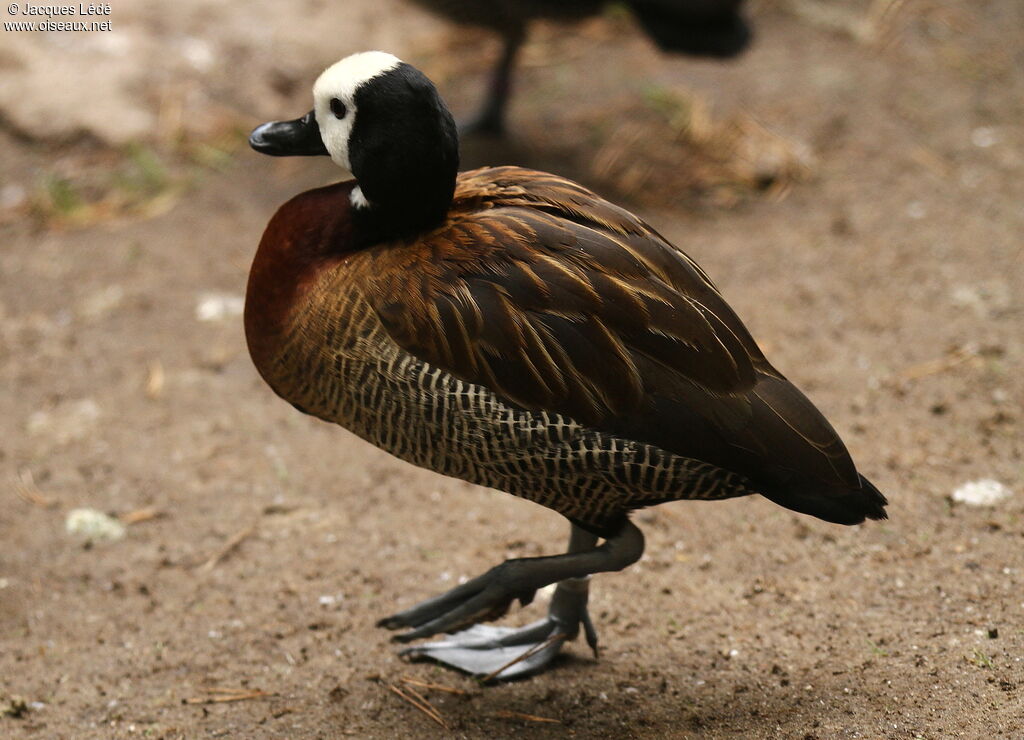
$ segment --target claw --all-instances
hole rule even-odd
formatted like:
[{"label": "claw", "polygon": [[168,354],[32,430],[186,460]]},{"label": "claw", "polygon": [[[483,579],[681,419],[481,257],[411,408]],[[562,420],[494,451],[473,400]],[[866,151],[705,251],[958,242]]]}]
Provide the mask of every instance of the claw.
[{"label": "claw", "polygon": [[598,635],[590,617],[588,611],[584,610],[581,620],[584,628],[585,637],[588,645],[591,649],[595,659],[600,658],[599,654]]}]

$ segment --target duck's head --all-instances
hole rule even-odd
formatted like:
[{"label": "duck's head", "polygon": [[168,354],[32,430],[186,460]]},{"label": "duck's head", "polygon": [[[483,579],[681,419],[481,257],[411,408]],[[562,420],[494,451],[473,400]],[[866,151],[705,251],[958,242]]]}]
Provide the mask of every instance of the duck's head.
[{"label": "duck's head", "polygon": [[452,116],[431,81],[418,70],[390,54],[378,50],[351,55],[324,70],[313,86],[314,108],[298,120],[264,123],[250,134],[250,145],[258,152],[275,156],[329,155],[333,161],[352,174],[357,183],[351,194],[352,205],[367,218],[392,225],[388,230],[407,231],[425,228],[444,217],[451,202],[458,168],[458,136]]}]

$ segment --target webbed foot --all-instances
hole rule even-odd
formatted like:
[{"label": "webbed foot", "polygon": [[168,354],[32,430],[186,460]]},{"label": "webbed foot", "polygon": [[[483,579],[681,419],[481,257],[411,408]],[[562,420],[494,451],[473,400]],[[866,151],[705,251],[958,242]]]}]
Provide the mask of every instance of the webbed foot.
[{"label": "webbed foot", "polygon": [[[566,641],[574,639],[582,626],[589,644],[596,652],[597,636],[587,611],[588,576],[593,573],[620,570],[639,559],[643,551],[643,534],[626,519],[619,531],[597,547],[597,535],[573,525],[568,553],[555,556],[510,560],[449,591],[382,620],[377,625],[391,630],[405,628],[410,630],[394,637],[395,641],[406,642],[448,632],[448,639],[404,650],[403,655],[431,658],[468,672],[492,678],[509,678],[538,672],[548,665]],[[482,626],[476,623],[501,617],[516,598],[524,605],[531,602],[537,589],[557,582],[547,618],[518,630],[514,629]]]},{"label": "webbed foot", "polygon": [[415,659],[431,659],[474,675],[482,676],[485,681],[496,679],[504,680],[532,675],[544,671],[560,651],[563,644],[576,638],[582,625],[588,643],[597,656],[597,635],[587,611],[588,578],[581,578],[561,582],[556,589],[547,617],[519,629],[478,624],[442,640],[404,649],[400,654]]}]

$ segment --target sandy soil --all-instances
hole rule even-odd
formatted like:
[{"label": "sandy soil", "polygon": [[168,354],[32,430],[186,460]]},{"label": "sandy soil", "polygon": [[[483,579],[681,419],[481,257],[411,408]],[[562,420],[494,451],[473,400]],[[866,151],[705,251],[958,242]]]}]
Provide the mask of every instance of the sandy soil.
[{"label": "sandy soil", "polygon": [[[473,71],[495,47],[483,36],[455,33],[396,2],[306,3],[307,19],[265,2],[247,16],[244,3],[123,3],[112,20],[130,42],[84,50],[3,36],[2,76],[45,75],[44,61],[80,69],[89,56],[148,49],[144,65],[106,60],[102,109],[81,115],[83,81],[37,85],[0,100],[0,241],[0,736],[33,738],[188,737],[557,737],[1016,738],[1024,736],[1024,330],[1024,7],[1016,0],[908,0],[870,26],[869,2],[763,2],[756,11],[758,45],[737,64],[721,66],[660,57],[619,17],[568,29],[542,28],[528,47],[509,147],[468,151],[470,161],[523,162],[571,174],[625,201],[705,266],[779,368],[808,392],[842,433],[860,466],[891,498],[891,521],[845,529],[790,513],[761,499],[667,505],[635,515],[649,539],[645,559],[624,573],[595,578],[591,605],[605,648],[596,662],[579,643],[545,676],[491,688],[431,665],[403,663],[373,621],[508,558],[559,552],[568,532],[556,515],[526,502],[408,467],[340,430],[300,415],[265,388],[247,358],[236,304],[256,242],[274,207],[293,193],[337,177],[327,162],[271,161],[246,151],[241,133],[264,116],[291,117],[307,110],[308,84],[326,62],[367,45],[389,47],[434,75],[458,111],[470,108],[480,85]],[[84,506],[136,520],[119,542],[86,542],[64,532],[67,511]],[[461,694],[424,690],[451,730],[445,730],[390,690],[406,677],[456,688]],[[1013,495],[987,508],[953,502],[953,490],[977,479],[996,479]],[[739,121],[753,139],[718,152],[727,121]],[[690,110],[688,130],[652,112]],[[508,618],[527,622],[544,607],[541,600]],[[106,129],[121,113],[140,130]]]}]

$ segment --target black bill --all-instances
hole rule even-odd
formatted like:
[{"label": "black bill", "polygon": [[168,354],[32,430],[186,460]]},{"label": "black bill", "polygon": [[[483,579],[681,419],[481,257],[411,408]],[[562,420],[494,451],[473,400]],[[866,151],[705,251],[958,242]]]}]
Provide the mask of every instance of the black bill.
[{"label": "black bill", "polygon": [[250,146],[258,152],[273,156],[312,156],[329,154],[322,140],[314,112],[312,110],[303,117],[290,121],[278,121],[262,124],[252,131],[249,138]]}]

